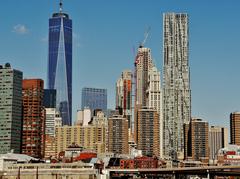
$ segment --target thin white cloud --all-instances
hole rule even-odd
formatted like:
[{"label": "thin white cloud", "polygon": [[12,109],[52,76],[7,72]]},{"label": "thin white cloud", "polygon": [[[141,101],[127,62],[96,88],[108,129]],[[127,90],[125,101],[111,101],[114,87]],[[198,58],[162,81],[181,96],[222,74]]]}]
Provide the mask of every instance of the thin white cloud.
[{"label": "thin white cloud", "polygon": [[72,36],[73,38],[73,45],[78,48],[83,46],[82,45],[80,42],[80,36],[77,34],[73,32]]},{"label": "thin white cloud", "polygon": [[29,32],[28,28],[24,25],[22,24],[18,24],[13,27],[13,32],[19,34],[27,34]]},{"label": "thin white cloud", "polygon": [[39,40],[42,42],[48,42],[48,36],[44,36],[46,37],[43,37]]}]

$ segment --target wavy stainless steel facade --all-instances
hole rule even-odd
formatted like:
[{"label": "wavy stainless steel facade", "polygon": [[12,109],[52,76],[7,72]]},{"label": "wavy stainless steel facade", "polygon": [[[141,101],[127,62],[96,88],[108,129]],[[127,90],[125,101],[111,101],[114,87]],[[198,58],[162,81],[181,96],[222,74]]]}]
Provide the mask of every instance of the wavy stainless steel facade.
[{"label": "wavy stainless steel facade", "polygon": [[62,117],[63,125],[72,125],[72,21],[67,14],[60,12],[58,13],[54,13],[52,17],[49,20],[49,45],[48,68],[48,89],[56,89],[57,93],[56,98],[56,107]]},{"label": "wavy stainless steel facade", "polygon": [[183,159],[184,155],[184,140],[183,123],[190,121],[191,113],[191,99],[190,80],[189,57],[189,42],[188,38],[189,34],[188,25],[188,15],[184,13],[166,13],[163,18],[164,24],[164,57],[163,92],[163,154],[165,158],[174,159]]}]

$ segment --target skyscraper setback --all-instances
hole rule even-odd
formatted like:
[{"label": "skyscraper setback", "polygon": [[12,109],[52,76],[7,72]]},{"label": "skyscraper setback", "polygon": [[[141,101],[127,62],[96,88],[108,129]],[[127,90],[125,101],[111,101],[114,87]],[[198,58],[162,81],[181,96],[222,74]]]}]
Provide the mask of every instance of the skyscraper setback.
[{"label": "skyscraper setback", "polygon": [[60,3],[60,12],[52,14],[54,15],[49,20],[49,41],[48,64],[48,89],[56,89],[57,94],[56,99],[56,107],[60,112],[63,121],[63,125],[71,125],[72,121],[72,20],[70,19],[68,14],[62,12],[62,3]]},{"label": "skyscraper setback", "polygon": [[190,84],[189,57],[188,53],[189,49],[188,32],[188,15],[184,13],[165,13],[164,16],[164,51],[163,49],[164,54],[163,97],[163,149],[164,147],[163,155],[167,158],[171,158],[177,154],[178,159],[183,159],[184,149],[184,143],[183,124],[190,121],[191,113],[191,97]]}]

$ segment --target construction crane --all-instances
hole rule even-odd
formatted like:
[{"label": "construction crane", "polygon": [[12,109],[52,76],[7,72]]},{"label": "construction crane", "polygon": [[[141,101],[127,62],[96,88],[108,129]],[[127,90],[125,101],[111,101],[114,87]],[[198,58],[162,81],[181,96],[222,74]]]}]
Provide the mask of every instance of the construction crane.
[{"label": "construction crane", "polygon": [[151,28],[150,25],[145,32],[144,34],[144,38],[142,42],[140,43],[140,47],[144,47],[145,44],[148,38]]},{"label": "construction crane", "polygon": [[[133,111],[136,104],[136,100],[137,86],[136,87],[137,83],[136,81],[137,76],[136,71],[137,65],[140,61],[140,57],[138,53],[139,52],[136,52],[134,45],[132,49],[132,50],[134,58],[134,70],[132,70],[132,91],[133,89],[132,94],[132,109]],[[145,47],[144,46],[144,45],[146,42],[148,38],[150,30],[151,30],[150,25],[145,32],[144,34],[144,38],[142,42],[140,43],[139,48]],[[133,131],[131,131],[133,134],[135,126],[134,125],[134,121],[132,118],[131,125],[131,130]]]}]

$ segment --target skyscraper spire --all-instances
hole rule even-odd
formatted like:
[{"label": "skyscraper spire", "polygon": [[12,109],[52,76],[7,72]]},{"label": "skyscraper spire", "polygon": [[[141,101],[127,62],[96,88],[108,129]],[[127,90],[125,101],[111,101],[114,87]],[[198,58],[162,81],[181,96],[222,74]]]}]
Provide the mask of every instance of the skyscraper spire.
[{"label": "skyscraper spire", "polygon": [[60,5],[60,9],[59,10],[61,14],[63,9],[62,7],[63,5],[62,0],[60,0],[59,7]]}]

